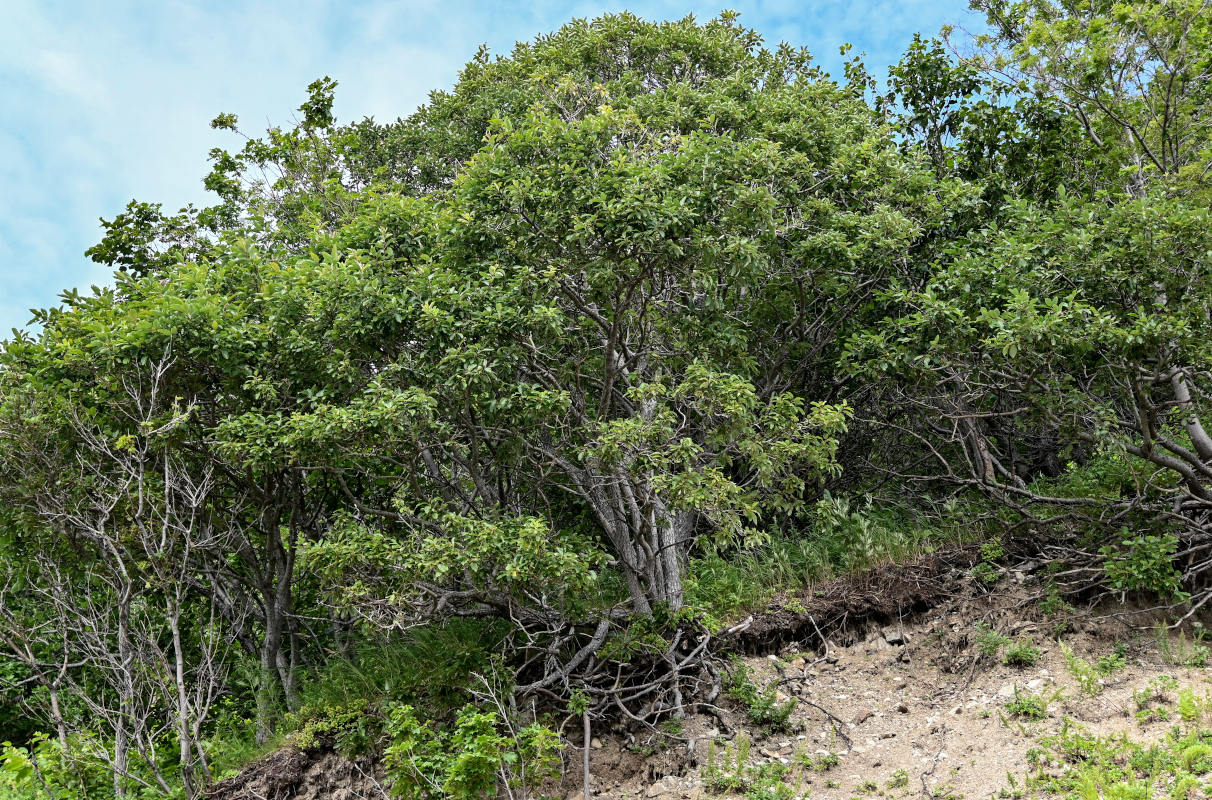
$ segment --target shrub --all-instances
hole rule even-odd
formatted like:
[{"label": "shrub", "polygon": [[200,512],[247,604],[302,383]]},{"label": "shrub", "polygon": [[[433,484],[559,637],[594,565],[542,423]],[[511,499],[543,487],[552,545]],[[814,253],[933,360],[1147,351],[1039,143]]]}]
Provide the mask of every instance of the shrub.
[{"label": "shrub", "polygon": [[399,704],[390,711],[388,726],[391,743],[384,752],[384,766],[391,781],[393,794],[404,800],[484,800],[495,797],[504,786],[526,792],[559,774],[559,737],[553,730],[538,723],[515,729],[494,713],[484,713],[469,705],[460,710],[453,726],[443,727],[420,721],[413,706]]},{"label": "shrub", "polygon": [[1177,599],[1185,598],[1181,583],[1181,572],[1174,567],[1174,558],[1178,545],[1178,538],[1170,534],[1129,536],[1125,527],[1121,532],[1122,538],[1117,546],[1105,545],[1099,551],[1104,559],[1104,570],[1109,584],[1114,588],[1124,591],[1145,591]]}]

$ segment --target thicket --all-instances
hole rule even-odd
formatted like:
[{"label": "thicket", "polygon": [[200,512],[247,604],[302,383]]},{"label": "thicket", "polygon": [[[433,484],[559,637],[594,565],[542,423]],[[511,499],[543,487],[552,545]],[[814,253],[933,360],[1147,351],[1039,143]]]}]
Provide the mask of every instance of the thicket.
[{"label": "thicket", "polygon": [[[1091,3],[979,1],[991,33],[953,46],[918,38],[882,85],[854,58],[839,82],[790,45],[769,48],[733,16],[655,24],[625,14],[574,23],[494,59],[482,51],[416,114],[391,123],[335,121],[332,80],[312,84],[298,124],[211,154],[215,205],[172,212],[132,201],[88,255],[117,269],[112,286],[69,292],[0,350],[0,740],[0,791],[18,797],[195,796],[281,737],[383,755],[401,796],[484,797],[507,785],[523,795],[552,772],[561,742],[607,716],[657,727],[714,702],[729,684],[711,637],[774,590],[974,538],[1063,560],[1053,592],[1158,593],[1188,619],[1211,598],[1212,441],[1200,422],[1211,404],[1210,13],[1200,2]],[[213,126],[240,133],[236,118],[220,114]]]}]

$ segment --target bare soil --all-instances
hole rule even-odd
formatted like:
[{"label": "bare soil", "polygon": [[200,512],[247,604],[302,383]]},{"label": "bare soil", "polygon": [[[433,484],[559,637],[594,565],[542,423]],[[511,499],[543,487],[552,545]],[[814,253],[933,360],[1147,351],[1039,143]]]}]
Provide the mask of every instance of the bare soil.
[{"label": "bare soil", "polygon": [[[1170,726],[1166,719],[1139,719],[1134,696],[1167,675],[1175,681],[1168,694],[1190,687],[1201,697],[1212,693],[1212,670],[1177,666],[1156,640],[1157,616],[1119,603],[1048,618],[1039,610],[1039,587],[1024,573],[1011,570],[992,588],[968,576],[915,565],[908,572],[935,605],[923,611],[894,567],[881,569],[851,587],[834,586],[850,609],[850,624],[812,632],[807,649],[785,636],[779,652],[744,658],[758,684],[776,683],[784,697],[798,700],[787,730],[776,732],[751,724],[735,703],[718,719],[704,715],[687,720],[678,740],[629,741],[603,737],[592,758],[593,796],[605,798],[743,798],[744,793],[714,792],[705,779],[709,741],[718,765],[740,736],[751,739],[750,767],[775,760],[793,768],[786,781],[798,796],[829,800],[860,798],[938,798],[976,800],[996,797],[1024,784],[1031,750],[1063,727],[1079,725],[1096,735],[1125,734],[1142,741],[1159,740]],[[1042,651],[1038,663],[1022,668],[1003,665],[1000,657],[980,656],[976,623],[985,623],[1016,641],[1031,642]],[[1099,679],[1097,694],[1085,693],[1066,663],[1061,642],[1090,664],[1122,647],[1127,665]],[[806,604],[823,602],[819,589],[802,598],[782,598],[759,627],[761,637],[774,636],[770,618],[798,621]],[[893,620],[887,604],[863,618],[861,599],[883,580],[908,612]],[[1020,718],[1005,708],[1017,696],[1039,696],[1047,702],[1047,717],[1036,721]],[[564,796],[580,799],[578,772]],[[809,760],[824,765],[836,760],[828,769],[797,766]],[[934,589],[943,582],[952,588],[943,598]],[[656,746],[656,754],[636,760],[646,747]]]},{"label": "bare soil", "polygon": [[[746,795],[710,786],[711,763],[719,765],[743,738],[751,743],[747,768],[751,773],[775,761],[791,769],[783,778],[796,797],[830,800],[930,798],[976,800],[1009,796],[1008,789],[1023,785],[1032,750],[1065,726],[1081,726],[1098,735],[1123,733],[1143,741],[1161,739],[1170,724],[1163,719],[1141,717],[1135,696],[1169,675],[1171,694],[1188,687],[1201,696],[1212,694],[1212,670],[1175,666],[1175,651],[1158,642],[1156,613],[1119,603],[1047,616],[1040,608],[1041,585],[1029,574],[1039,563],[1006,569],[992,587],[971,577],[972,551],[953,551],[901,565],[889,565],[774,600],[768,608],[741,623],[727,641],[760,686],[775,686],[780,700],[797,701],[785,730],[771,731],[749,721],[743,705],[722,696],[715,713],[694,715],[662,733],[619,726],[595,730],[591,747],[591,797],[738,800]],[[261,759],[240,775],[216,785],[210,795],[217,800],[356,800],[387,797],[380,768],[371,761],[351,762],[325,749],[301,752],[289,748]],[[977,623],[1041,650],[1038,663],[1022,668],[1003,665],[1001,656],[981,655]],[[1062,644],[1091,664],[1121,648],[1126,665],[1100,678],[1094,694],[1084,691],[1063,656]],[[566,770],[560,786],[550,788],[556,797],[583,800],[580,742],[565,751]],[[1046,718],[1031,721],[1012,714],[1006,704],[1025,695],[1046,701]]]}]

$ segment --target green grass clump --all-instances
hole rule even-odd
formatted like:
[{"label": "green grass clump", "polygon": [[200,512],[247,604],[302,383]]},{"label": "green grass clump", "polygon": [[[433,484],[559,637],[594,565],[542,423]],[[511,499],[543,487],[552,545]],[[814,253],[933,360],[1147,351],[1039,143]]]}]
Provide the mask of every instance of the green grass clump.
[{"label": "green grass clump", "polygon": [[1010,666],[1024,668],[1034,666],[1042,656],[1042,651],[1028,640],[1021,640],[1008,648],[1003,658],[1003,664]]},{"label": "green grass clump", "polygon": [[[1049,796],[1073,798],[1080,800],[1192,800],[1207,796],[1206,776],[1212,772],[1212,731],[1195,725],[1171,727],[1160,741],[1139,742],[1125,735],[1096,736],[1066,720],[1058,734],[1041,739],[1044,750],[1031,750],[1030,765],[1026,787],[1030,796]],[[1145,692],[1153,698],[1153,688]]]},{"label": "green grass clump", "polygon": [[988,623],[979,621],[976,625],[976,642],[979,652],[984,656],[995,657],[1002,647],[1009,645],[1011,641],[1008,637],[998,632]]},{"label": "green grass clump", "polygon": [[776,684],[772,683],[763,688],[758,686],[754,681],[749,667],[738,660],[733,663],[727,686],[727,694],[743,706],[751,722],[765,727],[771,730],[788,730],[791,716],[797,706],[797,701],[792,697],[780,703]]},{"label": "green grass clump", "polygon": [[1005,704],[1006,710],[1015,716],[1030,720],[1041,720],[1046,718],[1049,701],[1046,697],[1039,695],[1022,694],[1016,687],[1013,699]]}]

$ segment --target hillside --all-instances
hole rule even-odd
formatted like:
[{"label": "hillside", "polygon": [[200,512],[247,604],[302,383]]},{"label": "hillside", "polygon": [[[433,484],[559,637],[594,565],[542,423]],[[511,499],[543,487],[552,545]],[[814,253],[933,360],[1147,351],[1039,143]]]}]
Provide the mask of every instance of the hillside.
[{"label": "hillside", "polygon": [[[619,718],[609,729],[596,731],[591,743],[591,796],[605,798],[828,798],[1014,798],[1080,792],[1088,784],[1107,797],[1145,788],[1156,796],[1197,797],[1212,790],[1212,676],[1207,643],[1166,629],[1156,611],[1109,602],[1080,610],[1049,605],[1032,575],[1011,567],[991,587],[955,565],[940,571],[932,558],[920,564],[881,569],[773,602],[736,635],[733,647],[764,650],[779,641],[777,652],[733,657],[734,682],[713,714],[691,714],[677,726],[649,729]],[[330,750],[331,742],[303,752],[291,747],[267,757],[240,776],[217,785],[211,796],[223,800],[390,797],[388,782],[374,757],[351,761]],[[846,592],[874,601],[872,586],[933,583],[953,587],[943,598],[925,590],[911,605],[890,613],[888,605],[837,598]],[[545,789],[569,800],[581,799],[581,742],[574,740],[565,756],[563,779]],[[806,608],[850,612],[807,641],[798,641]],[[754,722],[773,708],[776,724]],[[756,695],[742,696],[746,685],[760,688]]]},{"label": "hillside", "polygon": [[918,36],[884,78],[848,50],[842,76],[827,75],[805,48],[769,42],[728,10],[711,19],[644,20],[629,12],[576,20],[497,55],[478,50],[452,85],[395,121],[338,121],[334,79],[313,81],[292,125],[250,134],[230,112],[210,124],[233,148],[210,151],[209,205],[177,210],[132,200],[87,255],[113,270],[112,284],[71,291],[0,345],[0,800],[91,800],[391,796],[399,800],[525,800],[573,792],[587,773],[599,798],[709,792],[753,800],[879,796],[1194,798],[1207,779],[1206,629],[1212,596],[1212,306],[1212,6],[1205,0],[975,0],[989,33]]}]

